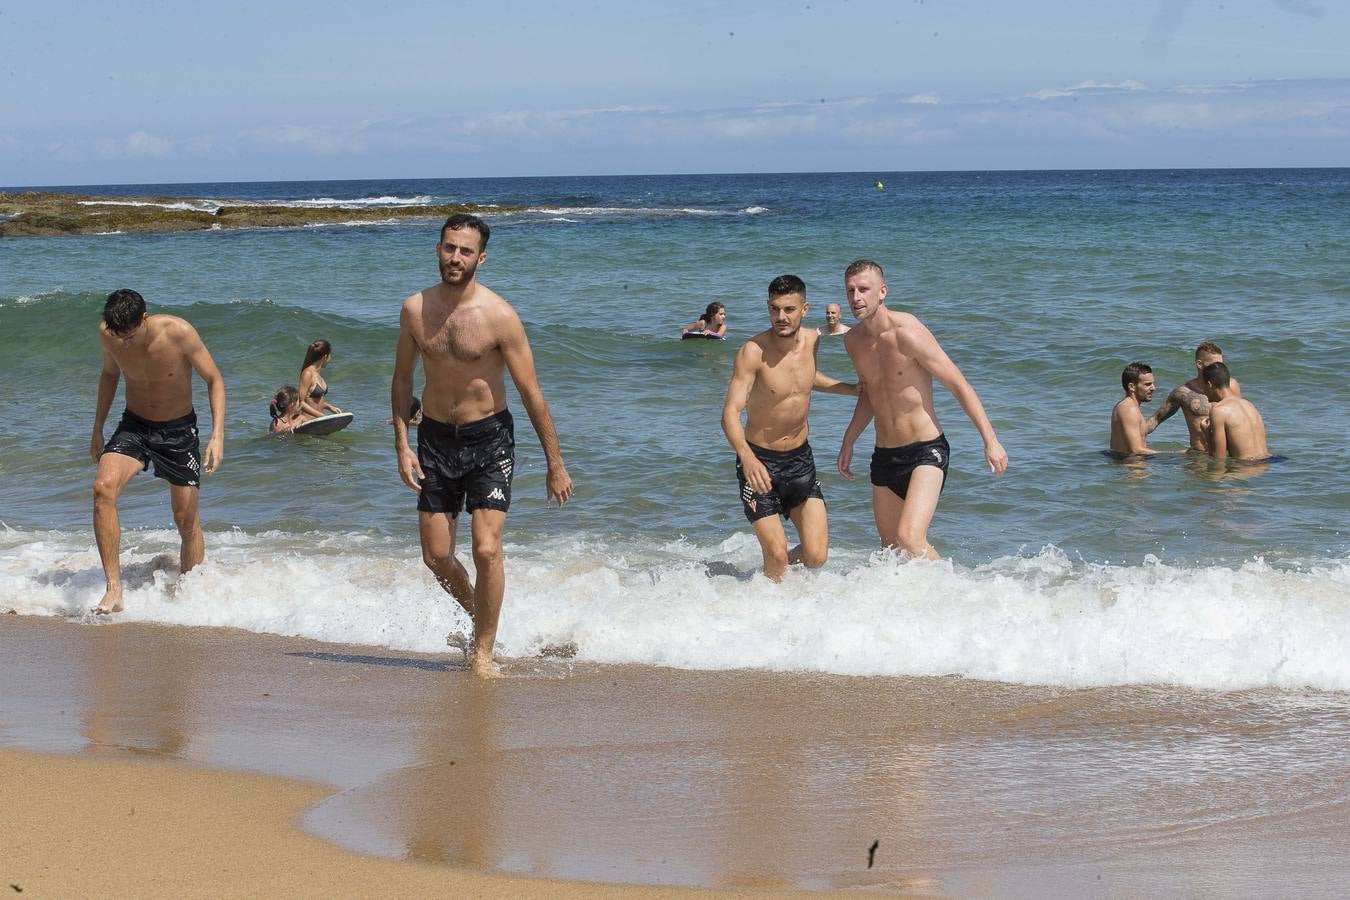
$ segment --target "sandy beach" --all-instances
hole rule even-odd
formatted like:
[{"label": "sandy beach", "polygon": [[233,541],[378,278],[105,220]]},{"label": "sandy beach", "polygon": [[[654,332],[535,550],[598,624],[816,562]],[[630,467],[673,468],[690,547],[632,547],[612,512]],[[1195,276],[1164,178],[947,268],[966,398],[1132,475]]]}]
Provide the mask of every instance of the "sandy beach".
[{"label": "sandy beach", "polygon": [[474,896],[560,895],[559,879],[588,896],[633,894],[594,883],[728,890],[780,891],[873,888],[920,896],[1128,896],[1157,892],[1329,896],[1350,877],[1350,767],[1343,754],[1350,716],[1338,695],[1210,694],[1158,689],[1063,690],[948,679],[858,679],[748,672],[700,673],[642,667],[581,666],[550,658],[511,662],[508,679],[487,685],[465,675],[457,659],[259,636],[233,630],[124,624],[84,625],[53,619],[0,617],[0,741],[5,804],[0,826],[11,838],[2,879],[42,896],[344,895],[467,890]]}]

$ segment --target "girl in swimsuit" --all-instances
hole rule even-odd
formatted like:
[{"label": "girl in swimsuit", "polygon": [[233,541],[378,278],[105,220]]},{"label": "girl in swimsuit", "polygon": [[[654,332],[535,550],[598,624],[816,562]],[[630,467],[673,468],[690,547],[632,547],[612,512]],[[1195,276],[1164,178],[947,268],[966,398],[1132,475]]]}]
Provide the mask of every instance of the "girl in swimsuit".
[{"label": "girl in swimsuit", "polygon": [[298,390],[302,411],[312,417],[341,413],[341,409],[324,400],[328,387],[320,372],[331,359],[332,348],[330,342],[321,339],[310,343],[301,370]]},{"label": "girl in swimsuit", "polygon": [[699,334],[715,337],[725,337],[727,328],[726,323],[726,309],[724,304],[715,301],[708,304],[703,314],[697,322],[682,330],[682,335]]},{"label": "girl in swimsuit", "polygon": [[269,408],[272,422],[268,430],[274,434],[292,433],[296,426],[314,418],[303,411],[299,393],[296,387],[288,385],[282,388],[274,395]]}]

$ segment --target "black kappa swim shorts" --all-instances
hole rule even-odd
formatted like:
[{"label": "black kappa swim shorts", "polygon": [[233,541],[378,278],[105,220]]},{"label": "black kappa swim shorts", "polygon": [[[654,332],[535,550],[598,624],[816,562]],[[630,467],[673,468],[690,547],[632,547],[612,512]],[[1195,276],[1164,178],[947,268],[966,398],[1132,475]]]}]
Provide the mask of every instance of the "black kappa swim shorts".
[{"label": "black kappa swim shorts", "polygon": [[945,489],[950,453],[950,448],[945,435],[941,434],[936,439],[918,442],[894,448],[875,448],[871,461],[870,480],[874,486],[887,487],[901,498],[905,498],[913,471],[920,466],[931,466],[941,469],[944,475],[941,489]]},{"label": "black kappa swim shorts", "polygon": [[424,475],[417,505],[418,511],[447,513],[456,517],[464,507],[471,513],[478,509],[509,510],[514,462],[514,438],[513,419],[508,409],[491,416],[465,425],[453,425],[424,417],[418,428],[418,459]]},{"label": "black kappa swim shorts", "polygon": [[104,447],[104,453],[114,453],[136,459],[143,464],[143,471],[153,464],[155,477],[162,478],[172,485],[198,487],[200,478],[200,452],[195,411],[174,420],[155,422],[125,411],[114,434]]},{"label": "black kappa swim shorts", "polygon": [[824,498],[817,476],[813,455],[808,442],[788,451],[769,450],[752,444],[749,445],[756,458],[765,465],[771,479],[771,491],[764,493],[757,492],[748,484],[741,462],[737,459],[736,470],[744,512],[750,522],[776,514],[785,516],[810,498]]}]

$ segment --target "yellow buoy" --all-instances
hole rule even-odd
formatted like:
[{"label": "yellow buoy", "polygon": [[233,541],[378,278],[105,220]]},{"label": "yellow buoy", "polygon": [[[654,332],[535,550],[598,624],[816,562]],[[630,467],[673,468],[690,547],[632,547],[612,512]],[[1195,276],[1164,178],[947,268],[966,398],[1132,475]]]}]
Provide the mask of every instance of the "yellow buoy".
[{"label": "yellow buoy", "polygon": [[876,188],[880,190],[884,190],[885,186],[882,181],[878,180],[876,183]]}]

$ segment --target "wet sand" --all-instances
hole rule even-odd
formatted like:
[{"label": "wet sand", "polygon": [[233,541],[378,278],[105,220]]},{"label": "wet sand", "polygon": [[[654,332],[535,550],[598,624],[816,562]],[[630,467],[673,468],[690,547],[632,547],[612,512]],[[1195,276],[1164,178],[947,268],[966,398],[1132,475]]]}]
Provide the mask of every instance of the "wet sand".
[{"label": "wet sand", "polygon": [[[1350,702],[1341,694],[1259,692],[1215,694],[1153,688],[1071,690],[940,679],[889,679],[586,666],[553,659],[512,662],[505,680],[483,684],[465,674],[457,659],[330,645],[216,629],[120,624],[89,625],[0,615],[0,747],[31,752],[0,757],[1,830],[21,836],[0,880],[39,887],[38,896],[98,893],[149,896],[237,893],[418,894],[454,888],[485,896],[560,891],[563,885],[508,877],[730,889],[881,889],[919,896],[1341,895],[1350,877]],[[567,890],[610,893],[588,883]]]}]

